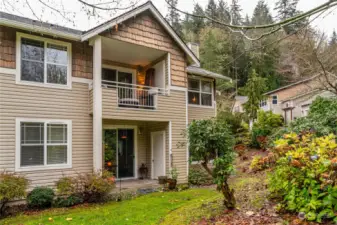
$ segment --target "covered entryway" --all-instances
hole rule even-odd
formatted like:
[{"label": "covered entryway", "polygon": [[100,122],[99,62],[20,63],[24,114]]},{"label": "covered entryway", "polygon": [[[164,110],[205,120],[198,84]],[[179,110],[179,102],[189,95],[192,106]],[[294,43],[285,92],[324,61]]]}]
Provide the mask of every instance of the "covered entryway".
[{"label": "covered entryway", "polygon": [[122,128],[108,127],[104,129],[104,161],[105,169],[112,172],[118,178],[136,178],[136,169],[135,157],[136,153],[135,138],[136,128]]},{"label": "covered entryway", "polygon": [[169,171],[169,122],[157,121],[146,121],[124,120],[119,120],[105,119],[103,122],[103,167],[104,169],[112,172],[116,178],[130,181],[131,179],[138,180],[156,179],[160,176],[165,176],[167,171]]},{"label": "covered entryway", "polygon": [[158,131],[156,132],[151,132],[151,145],[152,165],[152,174],[151,178],[154,179],[158,179],[159,176],[163,176],[166,174],[165,169],[165,131]]}]

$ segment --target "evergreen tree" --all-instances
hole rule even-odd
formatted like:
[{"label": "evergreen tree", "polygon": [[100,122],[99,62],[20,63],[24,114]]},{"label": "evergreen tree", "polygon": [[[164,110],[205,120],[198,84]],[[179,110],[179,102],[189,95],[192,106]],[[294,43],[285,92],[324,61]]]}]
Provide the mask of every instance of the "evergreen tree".
[{"label": "evergreen tree", "polygon": [[297,9],[298,0],[278,0],[275,5],[274,11],[275,9],[278,13],[277,17],[281,20],[284,20],[292,17],[296,15],[297,12],[296,7]]},{"label": "evergreen tree", "polygon": [[[299,0],[278,0],[276,3],[274,10],[276,10],[278,14],[277,17],[280,20],[284,20],[295,16],[301,13],[303,13],[296,9]],[[287,34],[293,33],[295,31],[306,23],[306,19],[301,20],[291,25],[285,26],[284,29]]]},{"label": "evergreen tree", "polygon": [[329,45],[332,46],[337,45],[337,34],[335,30],[334,29],[331,37],[331,38],[329,42]]},{"label": "evergreen tree", "polygon": [[[277,39],[277,34],[273,34],[266,37],[257,41],[252,42],[252,47],[258,49],[250,53],[250,60],[251,65],[260,76],[268,80],[267,85],[267,90],[271,90],[279,87],[281,82],[280,77],[276,69],[280,58],[279,49],[278,45],[269,45]],[[253,14],[251,23],[252,25],[267,24],[273,23],[273,19],[268,7],[264,0],[260,0],[256,6]],[[260,35],[260,31],[264,33],[269,31],[269,29],[259,30],[251,31],[250,35],[255,36]],[[268,47],[261,47],[266,46]]]},{"label": "evergreen tree", "polygon": [[251,25],[251,22],[249,17],[248,14],[246,14],[243,24],[244,25],[248,26]]},{"label": "evergreen tree", "polygon": [[241,12],[242,10],[238,2],[238,0],[232,0],[231,8],[230,10],[232,21],[232,23],[236,25],[240,25],[242,22]]},{"label": "evergreen tree", "polygon": [[251,23],[253,25],[258,25],[274,23],[273,22],[272,16],[267,5],[264,1],[265,0],[260,0],[254,10]]},{"label": "evergreen tree", "polygon": [[[181,38],[182,36],[182,27],[180,21],[180,16],[178,12],[173,8],[174,7],[177,7],[178,1],[179,0],[169,0],[167,1],[171,4],[169,5],[168,3],[168,14],[166,15],[166,19],[172,27],[177,33]],[[174,6],[172,7],[170,6],[170,5]]]},{"label": "evergreen tree", "polygon": [[[216,19],[217,17],[217,6],[214,0],[209,0],[207,7],[206,6],[205,14],[209,17],[213,19]],[[210,21],[207,22],[207,23],[214,26],[215,25],[214,22]]]},{"label": "evergreen tree", "polygon": [[[250,119],[250,121],[252,121],[257,118],[257,113],[259,109],[259,107],[260,101],[264,99],[264,94],[266,90],[266,79],[261,77],[256,73],[255,69],[252,69],[252,70],[249,76],[247,83],[244,88],[242,88],[243,93],[248,97],[248,101],[244,104],[244,108],[248,115]],[[249,123],[252,124],[252,122]]]},{"label": "evergreen tree", "polygon": [[219,22],[220,21],[222,21],[227,23],[230,22],[230,10],[227,4],[227,3],[222,0],[220,0],[219,3],[217,10],[217,14]]},{"label": "evergreen tree", "polygon": [[[191,26],[192,32],[198,35],[203,28],[205,27],[205,23],[203,18],[196,17],[192,17],[191,20],[192,25]],[[204,12],[201,6],[197,3],[194,8],[193,13],[195,15],[204,15]]]}]

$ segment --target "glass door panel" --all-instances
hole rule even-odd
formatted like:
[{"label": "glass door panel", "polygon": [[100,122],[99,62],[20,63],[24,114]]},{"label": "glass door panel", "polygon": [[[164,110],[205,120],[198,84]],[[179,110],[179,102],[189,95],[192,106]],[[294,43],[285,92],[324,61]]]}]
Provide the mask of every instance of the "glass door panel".
[{"label": "glass door panel", "polygon": [[113,173],[114,176],[118,175],[117,174],[117,130],[115,129],[108,129],[104,130],[104,166],[105,170],[107,170]]},{"label": "glass door panel", "polygon": [[118,129],[118,178],[121,178],[134,177],[134,130],[132,129]]}]

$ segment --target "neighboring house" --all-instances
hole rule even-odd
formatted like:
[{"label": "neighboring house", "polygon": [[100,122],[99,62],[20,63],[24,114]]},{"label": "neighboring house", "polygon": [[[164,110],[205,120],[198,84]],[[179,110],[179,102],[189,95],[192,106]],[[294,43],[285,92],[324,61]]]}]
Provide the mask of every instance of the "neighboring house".
[{"label": "neighboring house", "polygon": [[232,110],[232,112],[239,112],[241,113],[245,111],[243,105],[248,101],[248,97],[246,96],[235,96],[235,100]]},{"label": "neighboring house", "polygon": [[176,167],[179,173],[178,182],[187,182],[189,153],[186,145],[180,145],[187,141],[182,132],[191,120],[214,117],[216,113],[215,96],[215,79],[230,79],[221,75],[209,72],[201,68],[197,57],[177,35],[150,1],[132,10],[87,31],[81,31],[40,22],[0,12],[0,169],[24,174],[31,182],[31,186],[52,185],[63,176],[107,169],[114,172],[119,179],[139,178],[139,169],[143,163],[148,169],[148,177],[154,179],[163,175],[168,175],[171,168]]},{"label": "neighboring house", "polygon": [[[317,75],[310,78],[279,88],[269,92],[265,93],[266,99],[260,102],[260,106],[262,110],[268,111],[270,110],[274,113],[279,114],[283,116],[286,123],[288,123],[297,118],[307,115],[311,102],[318,96],[334,96],[333,92],[325,91],[323,87],[324,83],[323,75]],[[336,83],[336,77],[332,76],[328,79],[335,80]]]}]

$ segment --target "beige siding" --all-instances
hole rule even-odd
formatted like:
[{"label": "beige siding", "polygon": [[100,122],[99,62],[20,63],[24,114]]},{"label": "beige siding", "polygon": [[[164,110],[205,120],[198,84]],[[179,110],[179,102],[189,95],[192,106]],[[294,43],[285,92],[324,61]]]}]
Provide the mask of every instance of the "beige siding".
[{"label": "beige siding", "polygon": [[88,104],[89,100],[88,89],[88,85],[80,83],[72,83],[72,90],[39,87],[15,84],[15,76],[0,74],[0,163],[0,170],[4,169],[8,171],[15,171],[15,118],[57,119],[66,119],[72,121],[72,169],[47,170],[43,170],[28,172],[22,172],[31,182],[31,186],[44,185],[53,185],[63,175],[73,174],[79,172],[92,172],[92,119],[88,112]]},{"label": "beige siding", "polygon": [[188,109],[188,121],[189,123],[193,121],[193,120],[208,119],[214,117],[216,114],[216,109],[215,107],[211,108],[201,107],[193,106],[189,106]]},{"label": "beige siding", "polygon": [[[167,122],[171,121],[172,125],[172,166],[177,167],[179,174],[179,182],[187,182],[187,148],[181,146],[186,140],[182,133],[186,127],[186,92],[182,91],[177,91],[171,90],[170,95],[168,96],[158,96],[157,110],[148,110],[140,109],[122,108],[117,106],[117,94],[116,89],[103,88],[102,92],[103,96],[103,119],[125,120],[125,119],[137,121],[145,121],[149,122],[153,121],[162,122]],[[168,131],[168,125],[164,128],[167,130],[166,134],[168,139],[169,132]],[[167,168],[168,173],[168,152],[167,154],[166,160]]]}]

